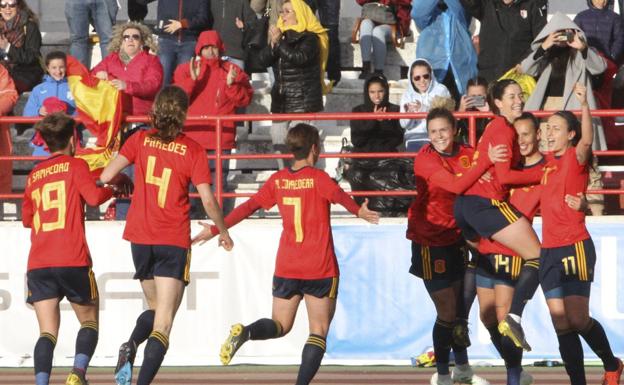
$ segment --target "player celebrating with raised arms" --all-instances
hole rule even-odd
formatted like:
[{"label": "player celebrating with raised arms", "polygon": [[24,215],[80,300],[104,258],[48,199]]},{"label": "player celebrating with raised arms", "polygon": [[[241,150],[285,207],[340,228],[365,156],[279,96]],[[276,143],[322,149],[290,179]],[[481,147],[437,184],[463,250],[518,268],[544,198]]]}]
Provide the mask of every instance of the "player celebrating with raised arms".
[{"label": "player celebrating with raised arms", "polygon": [[66,385],[86,385],[85,373],[98,341],[98,291],[94,275],[91,269],[92,262],[85,235],[84,214],[84,203],[94,206],[101,204],[112,196],[111,189],[97,186],[85,161],[73,157],[76,144],[74,133],[76,122],[64,113],[55,113],[47,116],[35,125],[49,149],[51,156],[35,166],[28,177],[23,202],[23,226],[31,229],[31,247],[28,259],[27,276],[28,295],[27,302],[33,305],[39,325],[40,335],[34,349],[35,385],[49,385],[54,349],[56,344],[60,323],[59,303],[64,296],[68,299],[81,325],[76,338],[76,348],[73,368],[66,381]]},{"label": "player celebrating with raised arms", "polygon": [[[368,209],[366,199],[360,208],[325,172],[314,167],[319,157],[320,143],[318,130],[313,126],[301,123],[290,129],[286,138],[286,143],[295,160],[290,168],[285,168],[273,174],[254,196],[232,211],[226,218],[228,228],[238,223],[260,208],[268,209],[277,204],[283,221],[283,228],[278,249],[273,284],[272,318],[262,318],[246,326],[239,324],[233,325],[220,353],[222,363],[227,365],[241,345],[249,340],[264,340],[282,337],[292,329],[299,303],[304,299],[308,313],[310,335],[304,346],[296,385],[309,384],[319,367],[326,349],[326,338],[336,305],[339,271],[333,244],[330,222],[330,203],[339,203],[350,212],[371,223],[378,223],[379,214]],[[204,224],[205,229],[194,238],[194,242],[206,241],[218,233],[218,229]]]},{"label": "player celebrating with raised arms", "polygon": [[592,154],[593,130],[586,87],[577,83],[574,92],[581,104],[582,114],[581,122],[569,111],[558,111],[549,118],[546,133],[549,154],[542,182],[543,190],[540,205],[543,223],[542,244],[540,259],[540,281],[557,335],[559,343],[559,349],[572,385],[586,385],[583,352],[579,334],[602,361],[605,371],[602,385],[619,385],[623,367],[622,361],[614,356],[604,330],[598,321],[590,317],[589,310],[590,289],[593,278],[596,255],[593,242],[585,224],[585,214],[570,208],[566,202],[566,196],[575,196],[586,191]]},{"label": "player celebrating with raised arms", "polygon": [[136,385],[147,385],[152,382],[159,369],[169,345],[169,336],[174,318],[181,301],[185,285],[189,284],[191,249],[189,210],[189,183],[193,183],[197,189],[206,212],[220,230],[219,245],[230,251],[233,245],[223,221],[222,213],[210,189],[210,173],[204,151],[201,146],[181,133],[188,109],[188,97],[182,89],[169,85],[159,92],[150,113],[152,129],[138,132],[131,136],[122,147],[119,153],[104,170],[101,176],[103,182],[108,181],[130,164],[135,164],[135,187],[123,237],[130,242],[133,259],[136,270],[135,279],[139,279],[149,308],[139,316],[129,340],[121,345],[115,375],[117,385],[131,385],[132,367],[138,345],[147,340],[143,361]]}]

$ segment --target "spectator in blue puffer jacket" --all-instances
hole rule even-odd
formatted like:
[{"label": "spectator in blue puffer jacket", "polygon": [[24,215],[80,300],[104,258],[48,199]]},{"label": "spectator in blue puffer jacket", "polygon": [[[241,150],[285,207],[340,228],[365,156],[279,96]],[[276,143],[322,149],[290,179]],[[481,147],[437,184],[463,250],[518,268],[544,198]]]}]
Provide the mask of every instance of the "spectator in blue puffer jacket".
[{"label": "spectator in blue puffer jacket", "polygon": [[595,48],[614,61],[619,61],[624,50],[624,32],[622,20],[618,14],[611,10],[613,0],[588,0],[588,9],[577,14],[574,21],[584,32],[590,46]]},{"label": "spectator in blue puffer jacket", "polygon": [[[47,98],[56,97],[67,104],[67,113],[73,115],[75,111],[75,102],[69,88],[66,73],[66,54],[60,51],[53,51],[46,55],[45,62],[47,73],[44,77],[43,82],[34,87],[29,96],[23,112],[23,116],[46,116],[47,112],[44,106],[44,102]],[[44,146],[32,143],[34,149],[33,154],[34,156],[49,154],[44,150]]]}]

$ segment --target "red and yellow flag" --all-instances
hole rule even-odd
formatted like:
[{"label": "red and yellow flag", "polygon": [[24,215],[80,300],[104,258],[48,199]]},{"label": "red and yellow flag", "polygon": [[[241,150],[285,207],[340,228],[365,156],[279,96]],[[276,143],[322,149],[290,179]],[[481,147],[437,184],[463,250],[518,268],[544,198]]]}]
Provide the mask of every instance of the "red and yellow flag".
[{"label": "red and yellow flag", "polygon": [[78,149],[75,156],[84,159],[89,165],[91,171],[104,168],[111,159],[114,151],[118,150],[121,124],[122,120],[122,105],[121,92],[112,86],[110,82],[98,79],[91,75],[85,66],[72,56],[67,55],[67,72],[68,84],[76,105],[78,116],[86,127],[97,139],[94,147],[89,147]]}]

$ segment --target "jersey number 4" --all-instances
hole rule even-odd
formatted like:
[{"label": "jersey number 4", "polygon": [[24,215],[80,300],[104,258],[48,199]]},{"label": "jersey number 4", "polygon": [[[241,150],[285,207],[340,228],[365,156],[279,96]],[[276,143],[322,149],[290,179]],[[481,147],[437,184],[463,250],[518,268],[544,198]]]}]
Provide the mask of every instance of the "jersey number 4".
[{"label": "jersey number 4", "polygon": [[146,180],[145,178],[146,183],[158,186],[158,190],[157,203],[160,208],[164,208],[166,200],[168,187],[172,172],[172,169],[167,167],[163,168],[162,175],[158,177],[154,175],[156,160],[156,156],[148,156],[147,161]]},{"label": "jersey number 4", "polygon": [[[34,211],[33,222],[35,233],[38,233],[40,229],[45,232],[64,228],[66,220],[66,194],[65,181],[56,181],[58,182],[45,183],[40,189],[36,189],[31,192],[31,197],[34,203],[35,209]],[[40,208],[42,212],[54,209],[58,210],[56,221],[51,222],[41,223]]]}]

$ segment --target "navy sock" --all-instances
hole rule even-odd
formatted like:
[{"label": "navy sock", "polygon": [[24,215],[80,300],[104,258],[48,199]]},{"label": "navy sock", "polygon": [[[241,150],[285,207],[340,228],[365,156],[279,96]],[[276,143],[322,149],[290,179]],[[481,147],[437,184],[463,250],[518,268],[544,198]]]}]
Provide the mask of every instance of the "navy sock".
[{"label": "navy sock", "polygon": [[36,385],[48,385],[52,367],[53,354],[56,343],[56,337],[49,333],[41,333],[41,334],[35,346],[33,355],[34,359],[34,369]]},{"label": "navy sock", "polygon": [[596,319],[591,318],[589,323],[583,330],[579,331],[580,336],[584,339],[597,356],[602,360],[605,371],[614,371],[618,369],[619,365],[619,360],[614,356],[605,332],[600,323]]},{"label": "navy sock", "polygon": [[516,284],[513,298],[509,313],[521,316],[525,307],[527,302],[532,298],[539,285],[539,259],[532,259],[526,261],[522,267]]},{"label": "navy sock", "polygon": [[454,344],[452,344],[452,349],[454,353],[455,361],[455,365],[467,365],[468,363],[468,358],[467,349],[464,347],[458,347]]},{"label": "navy sock", "polygon": [[73,364],[74,369],[77,369],[85,373],[91,358],[96,348],[98,341],[98,324],[94,321],[87,321],[82,324],[77,336],[76,341],[74,365]]},{"label": "navy sock", "polygon": [[282,333],[282,328],[279,322],[271,319],[266,318],[262,318],[245,327],[245,331],[249,333],[248,335],[250,340],[264,340],[276,338],[281,337]]},{"label": "navy sock", "polygon": [[463,319],[467,320],[469,316],[471,308],[473,304],[477,294],[476,289],[476,266],[469,262],[464,275],[463,288],[463,292],[458,300],[457,309],[457,318]]},{"label": "navy sock", "polygon": [[509,367],[506,369],[507,373],[507,385],[520,385],[520,377],[522,372],[522,368],[523,367],[519,366],[517,367],[509,368]]},{"label": "navy sock", "polygon": [[436,365],[437,373],[441,375],[445,375],[449,374],[449,357],[452,341],[452,334],[453,324],[448,322],[443,321],[438,318],[434,325],[432,336],[436,361]]},{"label": "navy sock", "polygon": [[144,352],[144,359],[140,369],[136,385],[147,385],[151,384],[161,366],[163,360],[169,345],[169,341],[167,336],[157,331],[153,331],[149,337]]},{"label": "navy sock", "polygon": [[498,352],[502,359],[503,356],[502,347],[502,341],[501,343],[502,336],[498,330],[498,325],[493,325],[495,326],[486,327],[490,335],[490,338],[492,343]]},{"label": "navy sock", "polygon": [[146,340],[147,340],[151,333],[153,328],[155,314],[155,310],[146,310],[137,318],[135,327],[132,332],[129,342],[133,342],[135,345],[137,347]]},{"label": "navy sock", "polygon": [[310,334],[308,339],[305,344],[302,353],[302,359],[297,378],[296,385],[308,385],[312,380],[319,368],[326,349],[326,342],[325,338],[314,334]]},{"label": "navy sock", "polygon": [[559,343],[559,350],[572,385],[587,385],[584,368],[583,353],[581,342],[578,334],[576,331],[566,330],[564,331],[557,331],[557,336]]},{"label": "navy sock", "polygon": [[507,370],[507,385],[519,385],[520,375],[522,369],[521,364],[523,352],[521,348],[518,348],[510,338],[505,336],[501,338],[501,342],[502,358],[504,359]]}]

